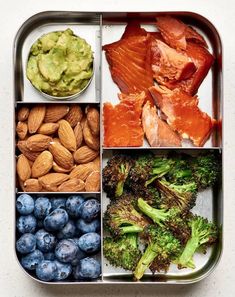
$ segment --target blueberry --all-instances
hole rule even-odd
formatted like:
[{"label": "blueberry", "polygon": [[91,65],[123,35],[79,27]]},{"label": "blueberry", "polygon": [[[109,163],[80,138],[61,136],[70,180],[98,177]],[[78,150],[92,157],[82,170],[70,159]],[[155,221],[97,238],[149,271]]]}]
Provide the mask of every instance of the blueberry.
[{"label": "blueberry", "polygon": [[75,266],[78,264],[79,260],[83,259],[83,258],[87,257],[87,254],[79,248],[78,241],[80,240],[77,238],[73,238],[72,240],[74,241],[78,248],[78,251],[76,257],[71,263],[74,267]]},{"label": "blueberry", "polygon": [[88,222],[84,221],[84,219],[78,219],[77,223],[76,224],[77,228],[82,234],[86,233],[95,232],[99,232],[100,230],[100,220],[98,219],[92,220],[94,221]]},{"label": "blueberry", "polygon": [[26,254],[31,252],[35,250],[36,248],[36,239],[34,235],[30,233],[25,233],[17,240],[16,244],[16,248],[18,252],[22,254]]},{"label": "blueberry", "polygon": [[16,205],[17,211],[22,215],[26,215],[31,214],[34,210],[34,200],[30,195],[26,194],[22,194],[17,198]]},{"label": "blueberry", "polygon": [[96,252],[100,250],[101,240],[101,238],[99,234],[92,232],[90,233],[88,233],[81,236],[78,241],[78,246],[79,244],[80,249],[87,253],[92,253]]},{"label": "blueberry", "polygon": [[57,271],[57,267],[55,263],[52,261],[44,260],[39,263],[39,264],[36,268],[36,274],[39,279],[45,281],[50,281],[54,279],[56,275]]},{"label": "blueberry", "polygon": [[40,229],[44,228],[44,220],[37,220],[37,228]]},{"label": "blueberry", "polygon": [[65,209],[66,202],[66,198],[51,198],[50,203],[51,201],[52,210],[54,210],[58,208],[62,208]]},{"label": "blueberry", "polygon": [[67,212],[63,209],[56,209],[50,213],[44,220],[44,226],[46,230],[51,231],[58,231],[62,229],[67,223],[69,219]]},{"label": "blueberry", "polygon": [[75,235],[76,228],[75,223],[71,220],[69,220],[67,224],[58,232],[57,237],[59,239],[64,239],[73,238]]},{"label": "blueberry", "polygon": [[52,252],[47,252],[49,253],[44,253],[44,258],[45,260],[54,261],[55,259],[55,254]]},{"label": "blueberry", "polygon": [[27,255],[23,257],[22,256],[21,262],[22,266],[26,269],[30,270],[34,270],[37,266],[44,258],[43,253],[40,251],[36,249],[36,250]]},{"label": "blueberry", "polygon": [[57,281],[66,279],[71,273],[72,272],[72,268],[71,264],[66,263],[62,263],[56,260],[54,262],[56,265],[57,269],[56,274],[54,278],[54,280],[56,280]]},{"label": "blueberry", "polygon": [[83,205],[84,199],[82,196],[76,195],[75,195],[68,197],[68,198],[66,202],[66,209],[69,215],[74,218],[78,218],[80,215],[80,210],[82,203]]},{"label": "blueberry", "polygon": [[65,240],[61,240],[57,245],[55,249],[55,255],[57,259],[61,262],[66,263],[68,263],[72,261],[76,258],[78,252],[78,248],[74,241],[71,239],[63,239]]},{"label": "blueberry", "polygon": [[50,213],[52,208],[51,203],[49,199],[45,197],[40,197],[36,199],[35,202],[34,214],[37,219],[44,219]]},{"label": "blueberry", "polygon": [[17,228],[20,233],[34,233],[36,229],[37,223],[36,218],[32,215],[29,215],[25,216],[20,216],[17,221]]},{"label": "blueberry", "polygon": [[81,207],[81,219],[82,217],[85,221],[90,222],[94,219],[98,217],[100,210],[100,202],[95,199],[89,199],[84,202]]},{"label": "blueberry", "polygon": [[101,266],[99,262],[92,258],[88,257],[79,261],[78,265],[75,267],[74,272],[74,278],[77,279],[87,279],[87,280],[91,279],[95,279],[99,277],[101,273]]},{"label": "blueberry", "polygon": [[35,235],[36,237],[37,248],[41,251],[47,253],[45,252],[49,252],[53,250],[56,244],[56,240],[57,241],[55,236],[47,232],[43,229],[39,229],[41,230],[37,231]]}]

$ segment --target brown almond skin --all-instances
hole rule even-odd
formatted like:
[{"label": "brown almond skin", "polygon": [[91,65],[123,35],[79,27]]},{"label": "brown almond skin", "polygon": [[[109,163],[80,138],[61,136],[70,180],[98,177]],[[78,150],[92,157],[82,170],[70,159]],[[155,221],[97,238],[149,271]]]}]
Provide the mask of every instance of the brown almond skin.
[{"label": "brown almond skin", "polygon": [[49,173],[43,176],[38,178],[39,182],[42,186],[44,189],[48,189],[50,191],[54,191],[57,189],[57,185],[58,186],[64,182],[69,179],[69,175],[62,173]]},{"label": "brown almond skin", "polygon": [[54,123],[58,121],[64,117],[69,111],[69,107],[67,105],[63,104],[50,104],[52,105],[47,105],[46,110],[46,112],[44,120],[45,123]]},{"label": "brown almond skin", "polygon": [[81,192],[85,190],[85,183],[81,179],[73,178],[74,179],[70,179],[61,184],[58,188],[58,191],[63,192]]},{"label": "brown almond skin", "polygon": [[31,109],[29,113],[28,120],[28,130],[30,134],[36,133],[39,128],[41,125],[44,119],[46,111],[46,109],[45,105],[37,105],[32,108]]},{"label": "brown almond skin", "polygon": [[37,178],[46,174],[50,171],[53,165],[53,158],[52,154],[48,151],[43,151],[36,159],[32,167],[32,177]]},{"label": "brown almond skin", "polygon": [[74,129],[74,136],[75,134],[77,148],[78,148],[82,145],[83,139],[83,134],[82,127],[80,122],[78,122]]},{"label": "brown almond skin", "polygon": [[23,180],[23,182],[31,177],[31,168],[28,159],[22,154],[18,157],[17,164],[17,172],[19,177],[22,182]]},{"label": "brown almond skin", "polygon": [[93,162],[89,162],[89,163],[77,165],[69,174],[70,178],[77,178],[82,180],[85,181],[88,176],[92,171],[96,170],[96,167],[94,163]]},{"label": "brown almond skin", "polygon": [[51,135],[55,133],[58,129],[59,128],[59,124],[57,123],[43,123],[39,128],[37,132],[40,134],[47,135]]},{"label": "brown almond skin", "polygon": [[84,140],[87,145],[88,146],[92,149],[95,150],[99,150],[100,144],[100,142],[99,137],[97,137],[92,134],[90,129],[88,125],[88,121],[86,119],[83,130],[83,134]]},{"label": "brown almond skin", "polygon": [[29,137],[26,142],[26,147],[31,151],[40,152],[45,150],[48,149],[49,145],[52,140],[52,138],[46,135],[40,134],[36,134]]},{"label": "brown almond skin", "polygon": [[73,129],[76,125],[76,124],[82,120],[83,114],[81,107],[77,104],[72,104],[71,106],[70,104],[70,109],[68,113],[65,117],[64,119],[69,122],[70,125]]},{"label": "brown almond skin", "polygon": [[19,109],[17,114],[17,118],[19,122],[20,121],[22,122],[27,120],[29,115],[29,108],[25,106],[24,106],[20,108]]},{"label": "brown almond skin", "polygon": [[17,146],[18,148],[21,152],[22,153],[27,157],[27,159],[34,162],[38,156],[39,156],[40,152],[36,152],[32,151],[29,150],[26,145],[26,141],[18,141]]},{"label": "brown almond skin", "polygon": [[58,134],[61,144],[69,150],[73,152],[76,151],[76,146],[77,148],[75,135],[73,130],[69,123],[65,120],[60,120],[59,123]]},{"label": "brown almond skin", "polygon": [[54,141],[50,143],[49,150],[52,153],[54,161],[61,167],[70,170],[73,166],[74,162],[73,160],[73,156],[70,151],[60,144],[61,143],[55,142]]},{"label": "brown almond skin", "polygon": [[52,167],[55,172],[60,173],[68,173],[72,170],[70,169],[66,169],[61,167],[57,164],[55,163],[57,162],[53,162],[53,167]]},{"label": "brown almond skin", "polygon": [[87,110],[87,119],[88,125],[91,131],[91,133],[95,136],[99,136],[100,130],[100,118],[99,113],[97,109],[93,107],[88,107]]},{"label": "brown almond skin", "polygon": [[28,130],[28,126],[26,122],[19,121],[17,124],[16,129],[17,134],[20,140],[24,140],[26,137]]},{"label": "brown almond skin", "polygon": [[42,189],[42,187],[38,180],[39,179],[29,179],[25,181],[24,184],[24,191],[27,192],[40,192]]},{"label": "brown almond skin", "polygon": [[99,152],[92,149],[87,146],[81,146],[74,154],[74,159],[76,163],[81,164],[87,163],[95,159],[99,153]]},{"label": "brown almond skin", "polygon": [[99,192],[100,190],[100,173],[99,171],[95,171],[91,173],[87,178],[85,184],[85,188],[86,192]]}]

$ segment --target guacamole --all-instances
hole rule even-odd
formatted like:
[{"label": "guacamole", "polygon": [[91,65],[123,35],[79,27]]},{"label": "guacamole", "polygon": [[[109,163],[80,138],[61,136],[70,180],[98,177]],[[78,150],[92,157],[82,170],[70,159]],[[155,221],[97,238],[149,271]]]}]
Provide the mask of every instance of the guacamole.
[{"label": "guacamole", "polygon": [[47,94],[58,97],[65,97],[70,96],[79,92],[86,87],[93,74],[93,54],[90,45],[83,39],[75,35],[71,29],[68,29],[64,31],[52,32],[44,35],[33,44],[30,50],[26,73],[27,77],[37,89]]}]

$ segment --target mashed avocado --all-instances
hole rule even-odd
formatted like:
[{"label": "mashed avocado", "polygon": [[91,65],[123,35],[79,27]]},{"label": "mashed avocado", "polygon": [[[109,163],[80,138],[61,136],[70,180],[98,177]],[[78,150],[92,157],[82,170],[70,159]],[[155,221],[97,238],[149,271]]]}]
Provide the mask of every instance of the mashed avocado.
[{"label": "mashed avocado", "polygon": [[64,31],[52,32],[44,35],[40,38],[32,45],[27,65],[27,72],[26,70],[27,77],[37,89],[52,96],[61,97],[69,96],[80,92],[88,83],[93,73],[93,54],[90,45],[83,39],[74,35],[72,29],[68,29]]}]

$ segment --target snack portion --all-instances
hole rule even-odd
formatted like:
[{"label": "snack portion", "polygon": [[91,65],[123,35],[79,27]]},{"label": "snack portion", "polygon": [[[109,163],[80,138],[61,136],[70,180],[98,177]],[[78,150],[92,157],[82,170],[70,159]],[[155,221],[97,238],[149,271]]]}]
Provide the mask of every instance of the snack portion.
[{"label": "snack portion", "polygon": [[100,138],[99,110],[94,105],[64,104],[39,104],[37,105],[25,105],[19,108],[17,112],[17,122],[16,127],[17,139],[16,143],[17,147],[17,162],[18,190],[29,192],[100,192]]},{"label": "snack portion", "polygon": [[40,37],[31,47],[26,70],[27,77],[36,89],[51,96],[60,97],[68,97],[72,95],[80,93],[88,84],[93,74],[93,55],[91,47],[85,40],[75,35],[71,29],[66,29],[68,30],[47,33]]},{"label": "snack portion", "polygon": [[104,255],[111,265],[133,272],[134,280],[140,280],[148,268],[154,273],[166,273],[172,263],[177,264],[178,269],[188,268],[192,269],[196,268],[194,257],[195,253],[206,253],[208,247],[215,243],[218,237],[218,227],[193,209],[197,202],[198,193],[215,185],[221,172],[221,164],[219,152],[202,152],[195,156],[172,152],[164,156],[142,151],[141,153],[115,154],[103,169],[103,188],[110,200],[103,217],[103,223],[106,234],[103,243],[103,249]]},{"label": "snack portion", "polygon": [[17,219],[17,235],[16,248],[18,257],[21,264],[25,270],[38,279],[46,282],[71,281],[93,281],[99,278],[101,274],[101,267],[99,254],[101,246],[100,227],[100,203],[97,199],[92,197],[86,198],[80,195],[51,197],[22,194],[16,199]]},{"label": "snack portion", "polygon": [[[195,30],[181,21],[171,16],[158,16],[156,24],[158,31],[150,32],[142,28],[138,20],[133,20],[128,23],[120,40],[103,46],[113,81],[117,84],[122,93],[137,100],[145,92],[145,99],[141,109],[141,120],[138,125],[144,132],[145,137],[151,147],[176,147],[185,146],[182,142],[185,138],[191,140],[193,146],[203,146],[210,136],[215,122],[211,117],[198,108],[198,100],[194,96],[213,64],[214,58],[207,48],[207,44],[204,38]],[[137,142],[129,136],[134,130],[125,121],[125,126],[114,124],[107,127],[107,123],[119,123],[120,113],[114,111],[111,103],[105,102],[103,107],[104,139],[103,145],[107,147],[138,146],[143,146],[143,141]],[[162,108],[156,99],[156,90],[168,93],[172,100]],[[129,103],[125,114],[133,114],[133,103]]]}]

